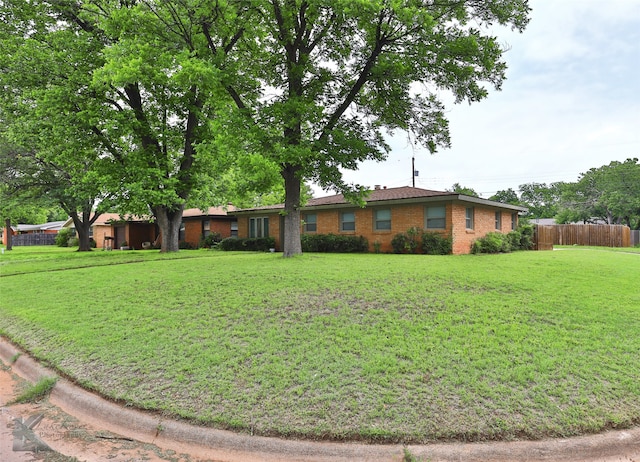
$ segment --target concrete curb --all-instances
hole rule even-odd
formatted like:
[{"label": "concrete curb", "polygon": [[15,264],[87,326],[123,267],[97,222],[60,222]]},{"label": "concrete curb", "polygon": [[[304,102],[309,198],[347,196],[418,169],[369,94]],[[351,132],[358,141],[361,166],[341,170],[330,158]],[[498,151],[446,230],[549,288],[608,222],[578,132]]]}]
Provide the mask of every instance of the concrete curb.
[{"label": "concrete curb", "polygon": [[[50,402],[81,421],[89,422],[96,427],[143,442],[208,460],[227,461],[334,461],[402,461],[404,456],[403,446],[354,443],[315,442],[253,436],[192,425],[182,422],[166,419],[161,416],[124,407],[104,399],[79,387],[60,377],[50,396]],[[640,427],[628,430],[609,432],[597,435],[566,439],[485,443],[446,443],[406,446],[412,455],[422,460],[437,461],[496,461],[630,461],[640,457]],[[56,376],[56,373],[42,366],[4,339],[0,337],[0,359],[6,364],[10,364],[13,372],[31,382],[36,382],[43,377]],[[19,353],[19,357],[12,365],[9,361]]]}]

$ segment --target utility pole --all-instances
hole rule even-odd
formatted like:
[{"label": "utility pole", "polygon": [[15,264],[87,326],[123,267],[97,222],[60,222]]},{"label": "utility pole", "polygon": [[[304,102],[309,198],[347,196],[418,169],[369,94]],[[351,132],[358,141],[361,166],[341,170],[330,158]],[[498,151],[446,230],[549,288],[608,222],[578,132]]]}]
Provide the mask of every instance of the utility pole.
[{"label": "utility pole", "polygon": [[419,177],[419,173],[416,169],[415,171],[415,158],[413,155],[412,160],[412,184],[415,189],[415,179],[418,175]]},{"label": "utility pole", "polygon": [[416,174],[415,167],[415,158],[416,157],[412,156],[412,187],[415,188],[415,178]]}]

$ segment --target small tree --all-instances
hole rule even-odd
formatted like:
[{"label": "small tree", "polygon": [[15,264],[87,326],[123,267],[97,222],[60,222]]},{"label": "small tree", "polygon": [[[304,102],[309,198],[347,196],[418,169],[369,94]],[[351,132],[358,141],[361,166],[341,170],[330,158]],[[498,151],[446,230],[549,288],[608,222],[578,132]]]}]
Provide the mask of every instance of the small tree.
[{"label": "small tree", "polygon": [[511,188],[506,189],[508,190],[503,190],[497,191],[495,195],[489,197],[489,200],[495,201],[507,204],[517,205],[521,205],[521,202],[516,192]]},{"label": "small tree", "polygon": [[449,191],[473,197],[480,197],[479,195],[474,189],[467,187],[462,186],[460,183],[454,183],[451,189],[447,189],[447,191]]},{"label": "small tree", "polygon": [[561,194],[565,187],[565,183],[559,182],[549,184],[532,182],[520,185],[520,199],[523,205],[528,208],[527,218],[552,218],[557,214]]},{"label": "small tree", "polygon": [[58,233],[55,238],[55,244],[59,247],[68,247],[69,245],[69,241],[72,236],[71,235],[71,230],[68,228],[62,228]]}]

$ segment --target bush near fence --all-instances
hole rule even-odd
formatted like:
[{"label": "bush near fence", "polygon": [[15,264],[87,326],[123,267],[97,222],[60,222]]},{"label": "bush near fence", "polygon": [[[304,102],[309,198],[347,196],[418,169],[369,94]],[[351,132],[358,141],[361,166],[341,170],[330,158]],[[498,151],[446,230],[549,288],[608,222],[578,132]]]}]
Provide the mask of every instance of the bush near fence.
[{"label": "bush near fence", "polygon": [[548,248],[543,244],[564,245],[600,246],[609,247],[631,247],[631,231],[629,227],[622,225],[571,224],[562,224],[560,225],[536,225],[536,248],[539,250],[544,250]]}]

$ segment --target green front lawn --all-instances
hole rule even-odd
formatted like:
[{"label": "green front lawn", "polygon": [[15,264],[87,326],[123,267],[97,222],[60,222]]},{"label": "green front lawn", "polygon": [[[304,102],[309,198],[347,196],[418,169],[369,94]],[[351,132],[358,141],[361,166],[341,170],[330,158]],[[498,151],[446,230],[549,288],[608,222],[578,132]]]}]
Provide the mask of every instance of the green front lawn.
[{"label": "green front lawn", "polygon": [[523,252],[492,256],[339,255],[309,254],[286,260],[278,254],[183,251],[170,257],[153,251],[75,253],[71,251],[40,252],[17,248],[0,256],[0,332],[83,385],[122,402],[218,427],[232,428],[257,434],[414,443],[446,439],[469,440],[573,435],[640,423],[640,255],[580,248],[549,252]]}]

